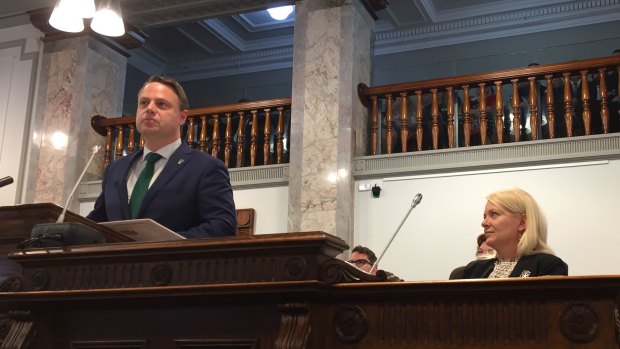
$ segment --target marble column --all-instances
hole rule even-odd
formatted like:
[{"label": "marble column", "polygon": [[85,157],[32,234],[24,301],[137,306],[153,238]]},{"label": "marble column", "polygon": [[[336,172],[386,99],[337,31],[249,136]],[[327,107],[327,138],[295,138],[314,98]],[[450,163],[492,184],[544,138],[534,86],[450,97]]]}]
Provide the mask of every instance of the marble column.
[{"label": "marble column", "polygon": [[[97,114],[112,116],[121,116],[125,81],[127,57],[90,36],[86,35],[44,43],[42,63],[39,75],[36,109],[32,125],[28,175],[25,199],[26,203],[51,202],[63,206],[90,156],[90,148],[96,144],[101,144],[102,138],[93,131],[90,125],[91,116]],[[84,180],[101,179],[103,161],[96,159],[89,167]],[[69,205],[70,210],[78,212],[79,204],[75,198]]]},{"label": "marble column", "polygon": [[373,20],[357,0],[315,0],[297,2],[294,44],[290,166],[288,231],[323,231],[337,236],[349,243],[353,242],[354,182],[352,175],[352,161],[354,156],[363,155],[366,145],[364,136],[367,126],[366,113],[357,96],[357,83],[370,80],[373,34]]}]

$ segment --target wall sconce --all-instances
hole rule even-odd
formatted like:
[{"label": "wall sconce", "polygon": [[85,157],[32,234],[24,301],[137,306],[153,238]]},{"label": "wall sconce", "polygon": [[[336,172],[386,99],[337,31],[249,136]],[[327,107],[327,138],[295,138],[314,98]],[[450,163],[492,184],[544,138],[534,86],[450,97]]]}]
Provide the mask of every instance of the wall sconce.
[{"label": "wall sconce", "polygon": [[378,198],[380,197],[381,187],[375,184],[371,189],[371,193],[373,198]]}]

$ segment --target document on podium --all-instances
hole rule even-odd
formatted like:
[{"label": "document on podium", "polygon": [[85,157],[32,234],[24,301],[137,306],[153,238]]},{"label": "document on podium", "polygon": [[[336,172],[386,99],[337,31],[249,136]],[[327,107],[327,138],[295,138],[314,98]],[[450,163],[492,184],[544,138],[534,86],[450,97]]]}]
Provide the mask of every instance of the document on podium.
[{"label": "document on podium", "polygon": [[151,219],[131,219],[133,220],[112,221],[99,223],[128,237],[138,242],[166,241],[177,240],[182,240],[186,238]]}]

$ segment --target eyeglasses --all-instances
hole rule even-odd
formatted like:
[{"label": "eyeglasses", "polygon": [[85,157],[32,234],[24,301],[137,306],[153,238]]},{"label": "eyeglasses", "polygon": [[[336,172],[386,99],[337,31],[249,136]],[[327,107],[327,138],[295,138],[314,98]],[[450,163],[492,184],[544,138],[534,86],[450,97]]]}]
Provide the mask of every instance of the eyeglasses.
[{"label": "eyeglasses", "polygon": [[357,267],[360,268],[367,264],[371,265],[370,261],[363,259],[360,259],[356,260],[350,260],[347,262],[353,264]]}]

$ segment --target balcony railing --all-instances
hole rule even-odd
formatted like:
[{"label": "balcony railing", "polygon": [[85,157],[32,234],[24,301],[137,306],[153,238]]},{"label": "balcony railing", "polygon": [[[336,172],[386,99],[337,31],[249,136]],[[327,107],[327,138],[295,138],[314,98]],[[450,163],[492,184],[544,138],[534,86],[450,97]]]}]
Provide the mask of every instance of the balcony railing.
[{"label": "balcony railing", "polygon": [[[290,112],[291,106],[291,98],[276,99],[214,106],[189,110],[187,120],[181,129],[182,138],[190,146],[220,159],[230,168],[238,168],[250,166],[289,163]],[[144,140],[136,129],[134,116],[112,118],[96,115],[91,118],[91,124],[94,130],[105,138],[104,168],[113,160],[144,147]]]},{"label": "balcony railing", "polygon": [[619,98],[620,82],[620,55],[601,58],[544,65],[537,65],[516,69],[372,87],[360,84],[358,90],[361,101],[369,107],[369,155],[389,154],[506,143],[620,132]]},{"label": "balcony railing", "polygon": [[[620,55],[593,59],[527,67],[486,73],[371,87],[359,84],[359,97],[369,108],[368,157],[355,161],[370,161],[383,154],[393,154],[389,159],[396,161],[395,155],[434,154],[456,148],[496,149],[487,145],[523,142],[543,145],[539,140],[549,140],[620,132],[620,81]],[[291,112],[291,98],[276,99],[215,106],[190,110],[187,122],[182,128],[182,138],[191,146],[221,159],[230,168],[250,168],[257,165],[284,164],[289,163],[289,143]],[[135,127],[135,117],[107,118],[95,115],[92,119],[93,128],[105,138],[105,166],[114,159],[143,147],[143,142]],[[359,171],[361,176],[378,175],[380,171],[372,167]],[[412,168],[409,159],[407,164],[397,165]],[[546,148],[556,143],[547,141]],[[404,167],[393,171],[404,172]],[[246,178],[242,182],[253,182]]]}]

